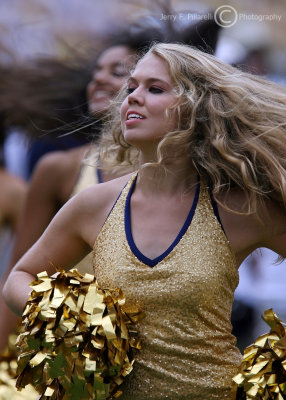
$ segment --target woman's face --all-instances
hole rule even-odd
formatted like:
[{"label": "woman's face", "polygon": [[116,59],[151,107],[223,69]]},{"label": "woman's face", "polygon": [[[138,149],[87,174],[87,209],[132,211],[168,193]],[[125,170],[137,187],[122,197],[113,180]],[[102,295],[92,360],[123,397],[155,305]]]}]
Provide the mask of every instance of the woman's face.
[{"label": "woman's face", "polygon": [[89,109],[90,114],[101,114],[107,111],[110,102],[118,92],[126,81],[130,69],[134,63],[134,53],[126,46],[114,46],[104,51],[98,59],[97,64],[94,70],[92,81],[88,85],[87,90],[87,94]]},{"label": "woman's face", "polygon": [[128,82],[128,94],[121,107],[121,118],[122,130],[125,140],[130,144],[142,149],[147,146],[153,146],[159,142],[166,133],[176,128],[177,124],[176,110],[170,108],[175,104],[177,98],[174,92],[174,88],[166,62],[154,54],[147,54],[138,64]]}]

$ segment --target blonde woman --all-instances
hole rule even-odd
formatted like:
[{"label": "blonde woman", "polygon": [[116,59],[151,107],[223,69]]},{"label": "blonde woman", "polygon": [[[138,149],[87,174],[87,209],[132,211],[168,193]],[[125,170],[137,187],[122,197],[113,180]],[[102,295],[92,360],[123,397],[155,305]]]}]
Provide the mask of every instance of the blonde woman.
[{"label": "blonde woman", "polygon": [[[120,287],[124,291],[127,303],[135,302],[144,308],[147,317],[138,325],[143,348],[136,359],[133,372],[122,385],[124,400],[171,399],[213,400],[232,399],[232,380],[241,358],[231,331],[230,317],[234,291],[238,283],[238,267],[248,254],[258,247],[267,247],[286,257],[286,192],[285,129],[286,91],[275,84],[242,72],[221,62],[214,57],[184,45],[172,44],[155,44],[138,63],[118,101],[119,108],[111,111],[115,150],[119,143],[124,152],[115,156],[116,162],[129,161],[128,147],[134,160],[134,148],[138,149],[138,172],[86,189],[74,197],[62,208],[36,244],[21,258],[12,271],[4,289],[5,299],[15,312],[20,315],[30,293],[30,283],[43,268],[50,274],[55,273],[52,264],[68,269],[93,249],[94,274],[102,287]],[[109,161],[104,147],[110,140],[103,135],[100,156]]]}]

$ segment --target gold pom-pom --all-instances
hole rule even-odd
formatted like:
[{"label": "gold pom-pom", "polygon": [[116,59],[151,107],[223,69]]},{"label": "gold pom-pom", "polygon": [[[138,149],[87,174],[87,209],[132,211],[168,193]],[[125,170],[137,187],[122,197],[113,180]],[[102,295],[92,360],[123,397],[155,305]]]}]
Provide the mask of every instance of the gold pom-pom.
[{"label": "gold pom-pom", "polygon": [[271,328],[270,332],[259,337],[254,344],[245,349],[243,359],[238,373],[233,379],[237,386],[237,391],[236,400],[281,400],[286,399],[286,329],[285,325],[271,309],[264,311],[264,320]]},{"label": "gold pom-pom", "polygon": [[50,277],[44,272],[37,275],[38,279],[31,284],[33,290],[25,308],[22,319],[25,326],[23,333],[19,335],[17,341],[20,351],[18,359],[17,381],[16,385],[19,390],[28,384],[32,385],[41,395],[40,399],[60,400],[91,399],[98,400],[118,398],[122,393],[119,387],[125,376],[131,372],[134,359],[134,349],[140,349],[140,343],[134,326],[139,319],[143,317],[143,312],[136,307],[126,307],[124,295],[120,289],[104,289],[99,287],[95,278],[88,274],[82,275],[74,269],[69,271],[61,271]]},{"label": "gold pom-pom", "polygon": [[7,345],[0,355],[0,373],[1,373],[5,370],[9,376],[11,378],[15,378],[17,368],[17,364],[18,350],[15,344],[16,342],[17,337],[20,332],[19,325],[16,332],[9,335]]},{"label": "gold pom-pom", "polygon": [[28,386],[21,392],[17,391],[16,386],[16,380],[15,378],[17,366],[17,358],[18,354],[15,344],[15,342],[18,334],[14,333],[9,335],[7,347],[3,351],[0,355],[0,400],[36,400],[38,396],[37,392],[30,386]]}]

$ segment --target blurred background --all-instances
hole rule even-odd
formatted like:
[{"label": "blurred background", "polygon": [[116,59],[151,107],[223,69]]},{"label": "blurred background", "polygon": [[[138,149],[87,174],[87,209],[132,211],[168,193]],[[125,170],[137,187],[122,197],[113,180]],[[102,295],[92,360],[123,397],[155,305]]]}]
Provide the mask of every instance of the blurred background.
[{"label": "blurred background", "polygon": [[[0,0],[0,67],[8,68],[27,63],[34,59],[51,57],[66,60],[72,59],[75,50],[84,57],[88,54],[92,54],[104,47],[106,41],[111,32],[144,17],[147,23],[164,26],[171,23],[181,25],[195,24],[200,20],[207,20],[213,13],[221,28],[219,34],[215,55],[226,62],[255,74],[259,74],[286,86],[286,0],[244,0],[234,1],[212,0],[205,1],[175,0],[143,0],[139,1],[125,0]],[[237,292],[233,315],[234,328],[241,348],[252,342],[255,336],[269,330],[260,317],[265,309],[273,307],[280,317],[286,319],[286,264],[267,266],[275,260],[275,254],[262,250],[251,256],[241,268],[241,280]],[[29,146],[29,137],[21,133],[21,126],[7,126],[3,146],[3,156],[5,160],[5,168],[10,172],[28,181],[30,176],[27,172],[26,157]],[[1,262],[7,258],[6,243],[2,251]]]},{"label": "blurred background", "polygon": [[[163,0],[159,1],[143,0],[110,0],[106,1],[90,0],[28,0],[24,2],[20,0],[0,0],[0,34],[2,47],[1,62],[13,62],[14,58],[20,59],[46,54],[55,54],[61,57],[68,57],[67,50],[65,45],[81,47],[84,52],[89,47],[101,42],[102,38],[112,29],[135,20],[144,15],[152,15],[160,18],[162,7],[167,4],[174,9],[173,15],[177,18],[177,22],[186,23],[196,22],[201,15],[207,17],[208,11],[223,7],[232,7],[222,15],[222,20],[233,21],[235,10],[237,15],[237,21],[234,25],[221,30],[217,55],[230,62],[241,62],[249,52],[260,53],[256,57],[255,63],[259,58],[263,65],[262,70],[274,75],[284,75],[286,71],[285,37],[286,21],[286,4],[284,0],[242,0],[225,2],[221,0],[210,0],[202,2],[186,0]],[[180,18],[185,11],[185,18]],[[194,13],[193,20],[190,13]]]}]

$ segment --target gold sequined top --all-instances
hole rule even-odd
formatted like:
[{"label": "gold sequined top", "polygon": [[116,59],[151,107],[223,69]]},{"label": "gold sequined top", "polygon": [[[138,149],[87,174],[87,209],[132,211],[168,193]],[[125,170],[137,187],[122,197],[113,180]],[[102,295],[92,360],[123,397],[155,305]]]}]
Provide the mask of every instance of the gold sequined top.
[{"label": "gold sequined top", "polygon": [[234,254],[215,213],[208,189],[204,184],[198,185],[195,198],[186,222],[177,238],[167,251],[155,260],[150,260],[141,253],[133,241],[130,225],[130,199],[136,181],[133,177],[126,185],[108,217],[94,244],[94,273],[101,287],[120,287],[125,294],[127,303],[136,303],[144,309],[146,316],[140,323],[138,327],[143,349],[137,354],[134,369],[122,385],[123,394],[122,400],[170,399],[175,400],[214,400],[232,399],[233,377],[241,360],[241,355],[235,344],[236,340],[231,333],[231,325],[230,320],[234,291],[238,283],[238,275]]},{"label": "gold sequined top", "polygon": [[[81,191],[94,184],[97,184],[102,182],[101,174],[99,169],[94,166],[86,164],[82,164],[79,176],[70,197],[72,197]],[[90,253],[85,257],[75,266],[82,274],[86,273],[93,274],[92,259],[92,253]]]},{"label": "gold sequined top", "polygon": [[71,197],[75,195],[81,191],[87,188],[88,186],[99,183],[102,183],[102,180],[100,170],[94,166],[93,165],[83,164],[81,167],[79,176],[75,185],[72,192]]}]

